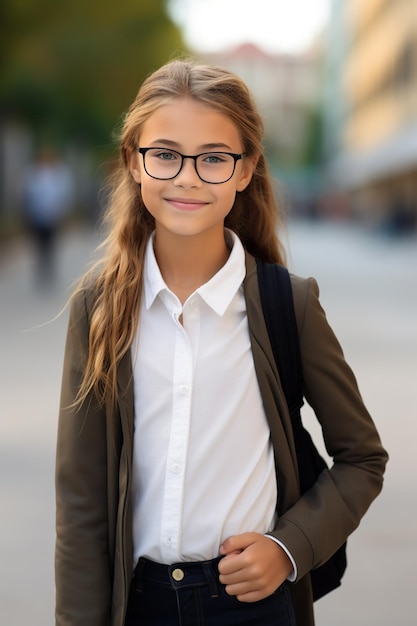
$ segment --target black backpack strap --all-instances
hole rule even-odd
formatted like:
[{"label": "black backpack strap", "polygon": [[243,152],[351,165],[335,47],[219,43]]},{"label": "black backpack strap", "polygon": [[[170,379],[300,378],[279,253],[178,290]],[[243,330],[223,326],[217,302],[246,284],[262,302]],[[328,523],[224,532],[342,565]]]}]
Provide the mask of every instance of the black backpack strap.
[{"label": "black backpack strap", "polygon": [[257,260],[258,280],[262,307],[271,345],[292,421],[297,418],[297,414],[303,404],[303,390],[301,360],[298,333],[290,278],[288,270],[283,266]]},{"label": "black backpack strap", "polygon": [[262,307],[271,345],[290,415],[297,458],[301,493],[307,491],[315,482],[319,473],[327,467],[323,458],[319,455],[308,431],[304,428],[301,417],[301,408],[304,403],[301,357],[297,325],[294,307],[291,282],[288,270],[279,264],[273,264],[257,261],[258,271],[258,280]]}]

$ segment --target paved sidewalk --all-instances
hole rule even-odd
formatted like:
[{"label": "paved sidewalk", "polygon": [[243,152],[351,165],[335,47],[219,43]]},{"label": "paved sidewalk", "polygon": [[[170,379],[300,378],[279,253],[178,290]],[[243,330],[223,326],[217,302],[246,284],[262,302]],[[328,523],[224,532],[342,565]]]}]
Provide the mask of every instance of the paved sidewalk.
[{"label": "paved sidewalk", "polygon": [[[414,597],[417,590],[417,466],[416,462],[417,420],[415,396],[417,373],[417,240],[389,241],[348,227],[299,223],[291,226],[289,236],[291,250],[290,265],[296,273],[316,276],[321,288],[321,300],[358,378],[362,392],[391,456],[384,491],[348,543],[349,565],[342,588],[316,604],[317,626],[412,626],[416,623]],[[57,412],[67,313],[53,320],[65,302],[71,282],[82,272],[97,242],[93,232],[73,232],[64,235],[60,245],[57,286],[50,290],[37,291],[33,285],[33,262],[29,249],[22,243],[0,256],[0,395],[2,402],[0,425],[0,500],[1,504],[0,567],[0,623],[9,626],[52,626],[54,597],[53,576],[54,510],[53,475]],[[306,418],[309,423],[312,416],[306,411]],[[317,435],[317,425],[310,426]]]}]

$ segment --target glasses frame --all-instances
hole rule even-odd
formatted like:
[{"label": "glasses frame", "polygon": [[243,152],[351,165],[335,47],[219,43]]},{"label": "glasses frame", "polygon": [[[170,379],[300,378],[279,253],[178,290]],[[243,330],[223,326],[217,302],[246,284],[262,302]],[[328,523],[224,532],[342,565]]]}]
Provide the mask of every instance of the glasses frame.
[{"label": "glasses frame", "polygon": [[[247,153],[236,153],[221,151],[205,152],[195,155],[185,155],[177,151],[170,148],[154,146],[149,147],[138,147],[137,150],[142,155],[144,168],[147,174],[152,178],[158,180],[172,180],[179,175],[183,167],[185,159],[193,159],[195,170],[198,177],[201,181],[210,184],[223,184],[229,181],[234,176],[237,161],[241,160]],[[219,182],[213,182],[205,180],[199,173],[197,167],[197,159],[202,156],[207,155],[213,155],[211,154],[222,155],[227,155],[233,157],[234,161],[233,169],[231,175],[226,180]],[[147,171],[145,156],[149,150],[164,150],[175,153],[181,158],[181,164],[177,173],[173,176],[163,178],[154,176]]]}]

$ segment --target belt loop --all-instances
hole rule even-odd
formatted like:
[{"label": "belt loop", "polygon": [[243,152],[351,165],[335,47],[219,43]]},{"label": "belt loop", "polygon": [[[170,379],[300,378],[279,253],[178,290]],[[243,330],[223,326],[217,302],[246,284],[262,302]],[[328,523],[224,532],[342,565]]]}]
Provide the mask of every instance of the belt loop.
[{"label": "belt loop", "polygon": [[137,591],[142,592],[143,592],[143,583],[144,575],[143,577],[146,561],[143,557],[140,557],[135,570],[135,587]]},{"label": "belt loop", "polygon": [[210,594],[212,598],[216,598],[219,596],[218,583],[217,578],[213,570],[214,563],[210,562],[203,562],[202,565],[204,573],[210,589]]}]

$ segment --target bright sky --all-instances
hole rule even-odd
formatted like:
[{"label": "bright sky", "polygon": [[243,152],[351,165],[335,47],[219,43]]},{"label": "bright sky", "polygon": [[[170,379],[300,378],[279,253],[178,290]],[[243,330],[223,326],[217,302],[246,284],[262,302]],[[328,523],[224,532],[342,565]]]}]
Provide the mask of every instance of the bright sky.
[{"label": "bright sky", "polygon": [[246,42],[253,42],[268,52],[299,52],[306,48],[326,23],[329,10],[330,0],[171,0],[172,16],[183,29],[184,38],[189,46],[197,51],[214,51]]}]

